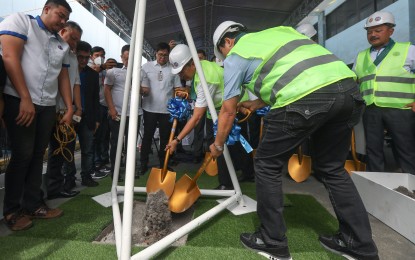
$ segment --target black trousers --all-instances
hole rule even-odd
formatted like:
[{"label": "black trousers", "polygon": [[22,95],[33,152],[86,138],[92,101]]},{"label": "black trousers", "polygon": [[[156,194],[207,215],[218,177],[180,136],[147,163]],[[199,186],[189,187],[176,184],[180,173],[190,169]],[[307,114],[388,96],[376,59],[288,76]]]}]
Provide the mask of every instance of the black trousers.
[{"label": "black trousers", "polygon": [[56,115],[55,106],[41,106],[35,105],[36,114],[33,121],[28,127],[17,125],[15,120],[19,113],[20,105],[20,99],[9,95],[4,95],[5,105],[5,112],[4,117],[10,140],[11,156],[10,161],[5,174],[5,189],[3,215],[7,215],[15,212],[22,208],[30,211],[34,211],[42,205],[41,191],[43,164],[43,157],[50,139],[51,132],[56,119]]},{"label": "black trousers", "polygon": [[[62,170],[63,165],[66,160],[62,154],[63,153],[54,154],[53,155],[54,151],[60,147],[59,143],[56,139],[54,135],[56,131],[56,123],[50,138],[48,153],[48,157],[47,168],[44,180],[45,182],[44,184],[47,191],[48,196],[59,193],[64,190],[65,177]],[[65,156],[67,156],[67,159],[70,159],[70,154],[72,154],[72,160],[74,160],[74,154],[76,139],[66,145],[67,150],[64,151]]]},{"label": "black trousers", "polygon": [[152,139],[158,124],[159,129],[160,139],[160,149],[158,155],[161,163],[164,161],[165,153],[164,149],[168,143],[169,136],[171,131],[172,123],[168,121],[170,118],[170,114],[154,113],[143,110],[144,124],[144,131],[141,149],[141,153],[140,158],[141,163],[147,165],[149,160],[149,154],[151,149]]},{"label": "black trousers", "polygon": [[375,105],[371,105],[366,107],[366,108],[363,118],[366,140],[367,164],[367,171],[383,172],[385,168],[385,162],[383,149],[384,147],[384,130],[387,129],[391,136],[393,141],[394,151],[396,151],[397,159],[398,163],[404,172],[408,173],[415,174],[415,113],[410,109],[400,109],[380,107]]},{"label": "black trousers", "polygon": [[[120,121],[116,121],[109,118],[108,121],[109,121],[110,135],[110,144],[111,146],[110,151],[111,173],[112,175],[114,172],[114,168],[115,164],[116,154],[118,147],[118,142],[120,126]],[[123,147],[119,147],[122,149],[127,146],[128,142],[128,130],[130,121],[130,117],[128,115],[126,118],[126,123],[123,135],[124,137]],[[139,130],[140,126],[141,116],[138,116],[137,127],[137,137]]]}]

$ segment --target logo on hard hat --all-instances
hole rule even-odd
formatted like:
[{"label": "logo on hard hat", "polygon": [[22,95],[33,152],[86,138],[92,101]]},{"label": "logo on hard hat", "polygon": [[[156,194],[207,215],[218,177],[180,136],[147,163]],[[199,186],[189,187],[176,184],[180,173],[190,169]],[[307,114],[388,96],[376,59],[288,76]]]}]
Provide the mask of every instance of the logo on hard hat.
[{"label": "logo on hard hat", "polygon": [[382,18],[378,16],[375,18],[375,22],[376,20],[377,22],[381,20]]},{"label": "logo on hard hat", "polygon": [[369,20],[370,24],[373,20],[373,18],[370,18]]},{"label": "logo on hard hat", "polygon": [[174,68],[178,68],[179,64],[176,62],[174,62],[173,65]]}]

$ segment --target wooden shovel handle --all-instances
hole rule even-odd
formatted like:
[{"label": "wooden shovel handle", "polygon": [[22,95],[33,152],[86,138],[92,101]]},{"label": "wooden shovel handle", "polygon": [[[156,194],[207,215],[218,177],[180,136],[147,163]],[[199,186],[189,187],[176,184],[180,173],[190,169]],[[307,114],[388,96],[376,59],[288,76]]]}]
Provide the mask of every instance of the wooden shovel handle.
[{"label": "wooden shovel handle", "polygon": [[188,192],[196,186],[196,183],[198,179],[204,171],[206,167],[212,159],[213,158],[210,154],[209,156],[205,158],[205,159],[195,175],[192,180],[192,184],[189,187],[187,191]]},{"label": "wooden shovel handle", "polygon": [[177,90],[179,91],[175,91],[175,97],[179,96],[177,95],[179,94],[183,94],[185,97],[182,99],[187,99],[189,94],[187,93],[189,92],[183,91]]},{"label": "wooden shovel handle", "polygon": [[355,134],[354,129],[352,129],[351,136],[351,152],[352,156],[355,166],[356,170],[360,169],[359,168],[359,164],[360,162],[357,157],[356,151]]},{"label": "wooden shovel handle", "polygon": [[[163,181],[167,172],[168,160],[170,155],[169,148],[166,152],[163,168],[161,174],[161,178]],[[173,138],[174,138],[175,132],[177,125],[177,118],[174,118],[173,123],[171,130],[171,132],[169,138],[169,143],[172,142]]]},{"label": "wooden shovel handle", "polygon": [[245,116],[245,117],[239,120],[238,119],[238,123],[241,123],[246,121],[247,120],[248,120],[252,113],[252,111],[248,109],[243,107],[239,107],[238,113],[239,112],[240,112],[244,114]]},{"label": "wooden shovel handle", "polygon": [[303,154],[301,144],[298,146],[298,160],[300,166],[302,164]]}]

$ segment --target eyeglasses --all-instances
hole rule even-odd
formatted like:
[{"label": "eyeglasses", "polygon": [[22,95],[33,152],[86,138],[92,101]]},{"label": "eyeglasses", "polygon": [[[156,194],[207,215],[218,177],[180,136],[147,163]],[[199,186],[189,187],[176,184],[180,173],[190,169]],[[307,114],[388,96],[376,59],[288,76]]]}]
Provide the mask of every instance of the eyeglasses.
[{"label": "eyeglasses", "polygon": [[167,54],[157,53],[157,56],[163,58],[168,58],[169,56],[169,54]]},{"label": "eyeglasses", "polygon": [[158,79],[159,81],[163,81],[163,73],[161,70],[158,75]]},{"label": "eyeglasses", "polygon": [[77,55],[78,59],[85,60],[89,59],[90,56]]}]

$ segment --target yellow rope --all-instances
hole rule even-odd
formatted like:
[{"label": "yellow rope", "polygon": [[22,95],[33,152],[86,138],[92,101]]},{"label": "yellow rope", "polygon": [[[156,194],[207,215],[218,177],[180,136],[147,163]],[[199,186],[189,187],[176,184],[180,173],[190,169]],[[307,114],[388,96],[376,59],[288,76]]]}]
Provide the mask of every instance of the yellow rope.
[{"label": "yellow rope", "polygon": [[64,114],[64,112],[60,112],[57,116],[56,125],[55,130],[54,137],[57,141],[59,143],[59,147],[54,151],[53,150],[53,155],[55,155],[62,154],[62,155],[66,161],[71,162],[73,159],[73,155],[70,150],[65,146],[76,139],[76,133],[74,129],[72,123],[71,125],[61,124],[59,123],[61,120]]}]

